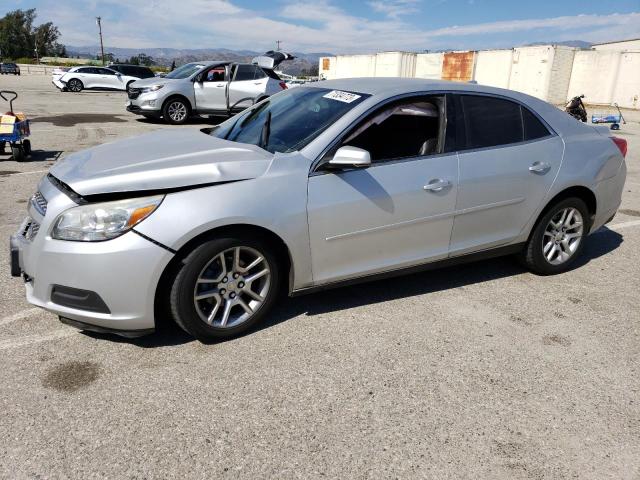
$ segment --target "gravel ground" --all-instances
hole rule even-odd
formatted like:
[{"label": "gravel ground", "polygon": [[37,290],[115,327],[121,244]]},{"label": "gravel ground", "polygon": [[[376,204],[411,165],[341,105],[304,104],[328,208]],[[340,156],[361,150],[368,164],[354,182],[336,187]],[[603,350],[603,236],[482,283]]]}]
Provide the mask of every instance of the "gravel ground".
[{"label": "gravel ground", "polygon": [[[538,277],[523,270],[508,257],[291,299],[280,304],[265,327],[239,339],[211,345],[199,344],[173,328],[138,340],[82,333],[60,324],[54,316],[27,305],[21,280],[9,278],[8,254],[0,256],[0,478],[333,478],[640,479],[640,351],[638,291],[640,279],[640,124],[631,121],[618,133],[629,141],[629,173],[621,211],[610,225],[590,237],[583,260],[570,272],[552,277]],[[1,86],[21,93],[16,105],[33,119],[32,140],[35,151],[32,161],[19,164],[0,156],[0,235],[7,240],[25,215],[25,203],[41,176],[61,156],[88,146],[169,126],[138,119],[124,111],[124,93],[59,93],[43,75],[0,78]],[[204,120],[182,128],[206,127]]]}]

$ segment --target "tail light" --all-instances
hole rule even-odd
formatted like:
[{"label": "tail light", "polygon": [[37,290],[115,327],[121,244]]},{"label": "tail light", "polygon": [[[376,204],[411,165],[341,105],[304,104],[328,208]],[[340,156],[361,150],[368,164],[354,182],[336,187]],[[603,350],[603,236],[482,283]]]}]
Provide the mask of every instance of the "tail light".
[{"label": "tail light", "polygon": [[[288,88],[285,82],[284,81],[280,81],[282,82],[279,82],[279,85],[283,90]],[[626,142],[625,143],[626,145]]]},{"label": "tail light", "polygon": [[619,137],[612,136],[614,137],[610,137],[611,139],[616,145],[619,149],[624,158],[625,156],[626,158],[627,150],[627,140]]}]

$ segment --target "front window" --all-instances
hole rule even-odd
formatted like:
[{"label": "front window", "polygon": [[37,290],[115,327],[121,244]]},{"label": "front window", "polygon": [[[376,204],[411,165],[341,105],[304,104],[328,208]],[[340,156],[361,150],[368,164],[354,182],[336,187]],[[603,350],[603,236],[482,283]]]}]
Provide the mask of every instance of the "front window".
[{"label": "front window", "polygon": [[300,87],[293,90],[287,90],[272,97],[221,124],[211,132],[212,136],[242,143],[254,144],[271,152],[289,152],[301,149],[354,107],[370,96],[366,94],[308,87]]},{"label": "front window", "polygon": [[176,79],[183,79],[188,78],[206,66],[198,63],[190,63],[182,66],[178,68],[167,74],[165,78]]}]

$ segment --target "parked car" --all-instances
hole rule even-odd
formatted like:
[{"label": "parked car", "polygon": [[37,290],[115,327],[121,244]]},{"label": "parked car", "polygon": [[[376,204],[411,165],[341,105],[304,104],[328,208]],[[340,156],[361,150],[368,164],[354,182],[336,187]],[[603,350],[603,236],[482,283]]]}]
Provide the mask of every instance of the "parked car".
[{"label": "parked car", "polygon": [[0,74],[7,74],[20,75],[20,69],[18,65],[14,63],[10,63],[6,62],[4,63],[0,63]]},{"label": "parked car", "polygon": [[111,69],[129,77],[140,79],[152,78],[156,76],[153,71],[149,67],[136,65],[114,64],[107,66]]},{"label": "parked car", "polygon": [[139,78],[123,74],[110,68],[105,67],[84,66],[80,67],[74,67],[65,72],[55,71],[52,74],[52,83],[62,91],[68,91],[76,93],[86,89],[121,90],[126,90]]},{"label": "parked car", "polygon": [[579,123],[554,106],[522,93],[470,84],[412,79],[378,78],[322,81],[282,92],[215,127],[209,134],[196,129],[163,130],[74,153],[54,165],[31,200],[28,217],[11,241],[11,274],[24,277],[28,301],[54,313],[64,322],[85,330],[109,331],[134,336],[152,332],[159,316],[170,315],[184,330],[204,341],[238,335],[265,318],[282,288],[291,295],[484,257],[516,253],[530,270],[542,275],[564,272],[579,258],[588,236],[613,218],[619,205],[626,174],[626,140],[609,136],[608,129]]},{"label": "parked car", "polygon": [[135,82],[128,91],[129,100],[126,109],[130,112],[148,117],[161,117],[167,122],[173,124],[183,124],[193,115],[205,114],[230,116],[271,95],[288,87],[273,70],[279,63],[294,57],[280,52],[267,52],[264,56],[256,57],[252,64],[217,61],[194,62],[184,65],[169,73],[163,79],[155,78]]}]

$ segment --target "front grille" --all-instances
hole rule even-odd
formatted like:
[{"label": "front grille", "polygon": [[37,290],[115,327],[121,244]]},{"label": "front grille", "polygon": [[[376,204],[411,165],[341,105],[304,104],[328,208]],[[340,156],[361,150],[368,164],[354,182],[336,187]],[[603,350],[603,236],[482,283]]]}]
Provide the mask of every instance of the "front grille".
[{"label": "front grille", "polygon": [[26,240],[31,241],[35,238],[39,231],[40,224],[28,216],[27,219],[23,222],[22,227],[20,232]]},{"label": "front grille", "polygon": [[47,201],[41,193],[38,191],[31,197],[31,202],[35,209],[43,216],[45,216],[47,209]]},{"label": "front grille", "polygon": [[136,99],[141,93],[141,89],[135,88],[129,88],[127,94],[128,92],[128,98],[131,99]]}]

